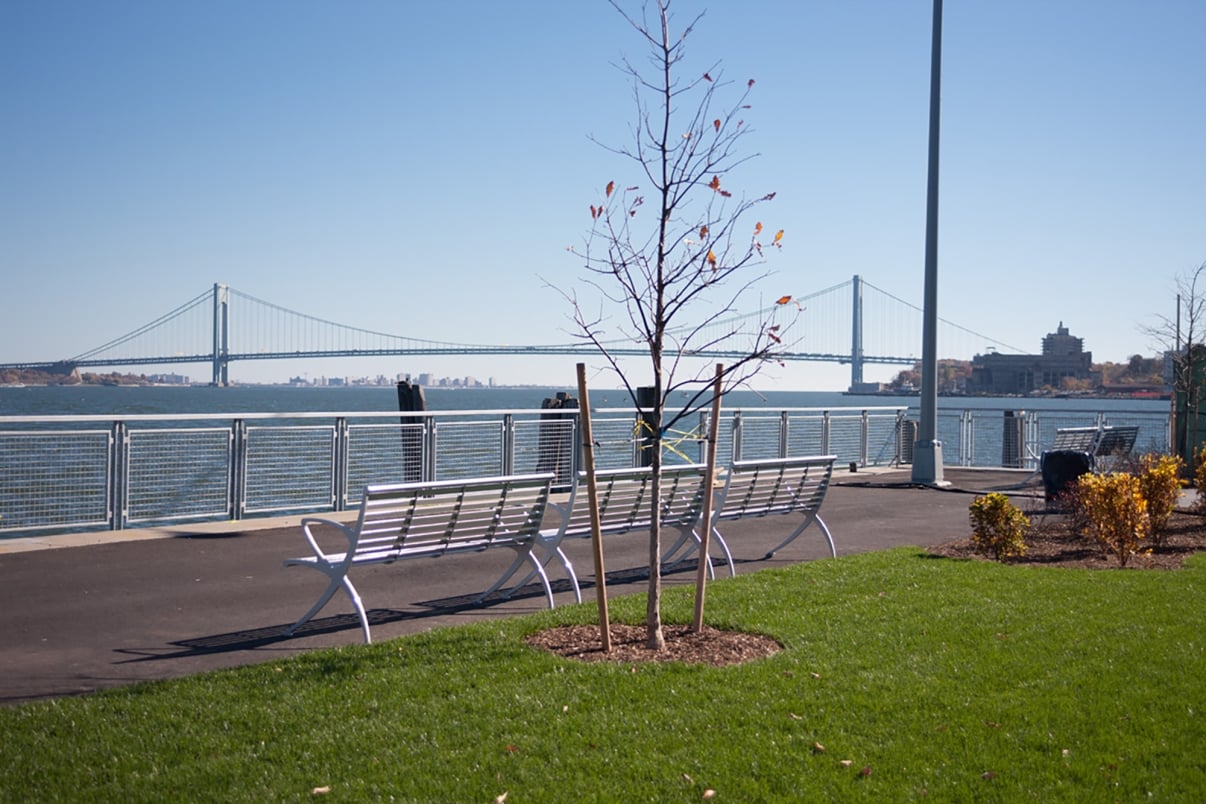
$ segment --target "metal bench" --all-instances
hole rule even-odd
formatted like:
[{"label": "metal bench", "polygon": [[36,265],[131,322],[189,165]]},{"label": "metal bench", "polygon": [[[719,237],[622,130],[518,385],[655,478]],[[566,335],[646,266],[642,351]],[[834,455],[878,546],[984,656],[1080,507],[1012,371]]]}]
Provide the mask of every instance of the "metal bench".
[{"label": "metal bench", "polygon": [[[765,554],[764,558],[769,558],[792,542],[815,522],[827,541],[832,556],[836,558],[836,548],[831,532],[818,512],[829,487],[836,455],[778,459],[736,461],[728,467],[722,488],[717,493],[712,522],[712,539],[722,546],[732,569],[732,560],[719,529],[720,523],[755,517],[797,515],[801,517],[800,523],[786,539]],[[698,538],[693,544],[684,540],[672,550],[686,548],[686,555],[698,547]]]},{"label": "metal bench", "polygon": [[1094,457],[1101,457],[1127,455],[1132,451],[1138,434],[1139,426],[1103,426],[1093,427],[1061,428],[1056,430],[1055,438],[1049,451],[1071,451],[1082,452]]},{"label": "metal bench", "polygon": [[[329,584],[313,606],[287,631],[290,635],[317,614],[340,588],[347,593],[357,613],[366,643],[372,642],[368,619],[360,597],[348,574],[353,567],[371,564],[387,564],[406,559],[432,557],[504,547],[513,550],[517,556],[497,582],[479,596],[479,601],[497,590],[525,564],[533,566],[528,578],[539,576],[551,609],[554,597],[540,555],[534,552],[554,477],[552,473],[391,485],[370,485],[365,488],[357,520],[351,526],[324,518],[306,517],[300,526],[313,555],[285,560],[284,566],[310,567],[328,576]],[[347,540],[341,551],[325,552],[315,531],[333,529]]]},{"label": "metal bench", "polygon": [[[653,520],[653,475],[651,469],[647,468],[602,470],[595,473],[601,536],[614,536],[636,531],[649,531]],[[663,466],[661,472],[660,502],[657,506],[662,527],[679,530],[681,540],[690,539],[702,513],[706,466],[699,464]],[[542,530],[539,549],[543,551],[546,562],[557,556],[571,582],[577,602],[581,602],[579,583],[572,564],[561,549],[561,542],[568,538],[591,538],[592,525],[585,473],[580,473],[566,504],[550,503],[550,509],[560,515],[558,526]],[[731,574],[734,568],[730,557],[729,565]],[[721,539],[720,544],[727,554],[727,549]]]}]

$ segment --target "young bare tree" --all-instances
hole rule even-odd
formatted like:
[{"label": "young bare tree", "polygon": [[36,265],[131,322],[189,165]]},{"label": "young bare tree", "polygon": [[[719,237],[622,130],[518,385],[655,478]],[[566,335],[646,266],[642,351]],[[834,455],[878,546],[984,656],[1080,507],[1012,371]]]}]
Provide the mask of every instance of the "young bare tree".
[{"label": "young bare tree", "polygon": [[[614,0],[608,0],[649,48],[651,68],[645,73],[625,60],[618,66],[631,82],[637,115],[630,144],[623,147],[601,146],[628,161],[637,178],[619,188],[609,180],[598,203],[589,207],[592,223],[583,247],[571,250],[583,258],[587,275],[583,282],[599,303],[589,311],[578,292],[568,292],[578,336],[595,345],[629,394],[647,428],[648,461],[654,474],[653,500],[660,499],[664,434],[714,399],[713,363],[691,357],[703,352],[724,354],[722,393],[746,383],[781,347],[794,304],[784,295],[752,324],[738,315],[738,303],[767,273],[762,269],[764,252],[782,247],[783,230],[771,235],[761,222],[742,222],[755,207],[774,198],[773,192],[750,199],[736,194],[727,187],[732,172],[751,157],[738,155],[737,145],[750,132],[744,120],[755,81],[738,84],[724,80],[718,63],[683,80],[684,43],[702,14],[675,33],[669,0],[654,0],[633,17]],[[648,555],[647,647],[664,648],[661,620],[661,539],[658,518],[654,516]],[[637,344],[648,351],[648,383],[633,379],[617,351]],[[686,402],[676,407],[669,403],[674,393]],[[722,103],[721,94],[735,94],[733,102]],[[638,394],[638,387],[652,388],[652,394]]]},{"label": "young bare tree", "polygon": [[1201,404],[1199,376],[1206,367],[1206,287],[1206,261],[1191,274],[1179,274],[1175,280],[1177,305],[1174,318],[1158,314],[1156,326],[1142,327],[1143,331],[1157,341],[1171,360],[1174,395],[1174,449],[1185,461],[1191,473],[1196,463],[1197,423]]}]

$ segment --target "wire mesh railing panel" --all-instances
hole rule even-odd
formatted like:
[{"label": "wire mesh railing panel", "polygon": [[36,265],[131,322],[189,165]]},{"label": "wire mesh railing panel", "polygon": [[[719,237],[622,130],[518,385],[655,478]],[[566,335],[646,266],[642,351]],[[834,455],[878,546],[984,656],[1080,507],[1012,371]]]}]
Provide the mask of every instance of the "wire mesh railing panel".
[{"label": "wire mesh railing panel", "polygon": [[435,426],[436,452],[435,480],[446,480],[493,476],[504,474],[503,449],[504,428],[502,421],[436,421]]},{"label": "wire mesh railing panel", "polygon": [[829,453],[836,456],[835,464],[842,465],[862,462],[863,419],[861,414],[856,415],[830,415],[829,420]]},{"label": "wire mesh railing panel", "polygon": [[333,508],[335,500],[335,426],[281,426],[259,427],[247,427],[246,442],[246,488],[244,504],[246,512],[298,511]]},{"label": "wire mesh railing panel", "polygon": [[686,417],[665,432],[663,444],[663,461],[668,464],[695,464],[704,462],[706,455],[705,445],[706,437],[706,416],[693,415]]},{"label": "wire mesh railing panel", "polygon": [[109,467],[111,463],[111,434],[107,431],[49,431],[27,432],[0,432],[0,531],[105,526],[110,521],[109,490]]},{"label": "wire mesh railing panel", "polygon": [[633,416],[608,416],[592,417],[591,427],[594,461],[596,469],[606,469],[629,468],[634,466],[636,424]]},{"label": "wire mesh railing panel", "polygon": [[747,411],[742,413],[741,426],[740,460],[771,459],[783,457],[781,453],[781,417],[777,415],[771,416],[752,415]]},{"label": "wire mesh railing panel", "polygon": [[970,455],[966,453],[971,448],[971,443],[965,443],[963,427],[963,418],[961,413],[946,413],[940,410],[937,415],[937,425],[936,438],[943,446],[942,456],[944,465],[970,465]]},{"label": "wire mesh railing panel", "polygon": [[825,418],[820,412],[807,412],[790,414],[788,418],[788,453],[787,457],[798,457],[824,454],[824,440]]},{"label": "wire mesh railing panel", "polygon": [[866,464],[872,466],[886,466],[897,462],[899,457],[898,453],[899,435],[899,418],[894,414],[873,414],[868,415],[867,430],[867,453]]},{"label": "wire mesh railing panel", "polygon": [[517,420],[514,424],[513,456],[514,472],[518,474],[553,472],[555,476],[555,484],[562,485],[572,484],[578,465],[577,421],[575,417],[567,416],[558,418],[542,418],[538,420]]},{"label": "wire mesh railing panel", "polygon": [[232,431],[228,428],[132,429],[128,435],[126,506],[126,523],[135,524],[207,517],[229,517],[231,513],[231,472]]},{"label": "wire mesh railing panel", "polygon": [[362,500],[364,486],[371,484],[396,483],[421,480],[422,476],[423,457],[422,450],[424,428],[422,424],[351,424],[348,428],[347,475],[347,495],[349,503],[357,504]]}]

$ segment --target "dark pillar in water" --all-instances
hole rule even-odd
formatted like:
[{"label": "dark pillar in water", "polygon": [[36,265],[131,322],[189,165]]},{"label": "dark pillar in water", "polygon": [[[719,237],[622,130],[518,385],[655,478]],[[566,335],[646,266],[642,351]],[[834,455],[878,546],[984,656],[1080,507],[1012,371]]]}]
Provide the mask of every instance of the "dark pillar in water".
[{"label": "dark pillar in water", "polygon": [[[402,432],[403,482],[420,482],[423,478],[423,436],[425,428],[425,416],[401,416]],[[413,384],[408,379],[397,382],[397,388],[399,411],[405,413],[426,411],[425,397],[422,386]]]},{"label": "dark pillar in water", "polygon": [[1008,468],[1019,468],[1023,466],[1025,440],[1024,435],[1024,412],[1015,412],[1007,409],[1004,413],[1002,441],[1002,466]]},{"label": "dark pillar in water", "polygon": [[541,410],[548,411],[541,414],[538,441],[537,473],[551,472],[555,474],[555,484],[559,487],[569,487],[574,482],[573,473],[580,462],[576,458],[578,448],[574,424],[578,411],[579,401],[566,392],[558,392],[555,398],[544,398]]},{"label": "dark pillar in water", "polygon": [[[646,415],[642,417],[637,438],[637,446],[640,466],[651,466],[653,457],[653,434],[654,430],[652,417]],[[656,402],[655,387],[637,387],[636,404],[642,409],[648,411],[655,407]]]}]

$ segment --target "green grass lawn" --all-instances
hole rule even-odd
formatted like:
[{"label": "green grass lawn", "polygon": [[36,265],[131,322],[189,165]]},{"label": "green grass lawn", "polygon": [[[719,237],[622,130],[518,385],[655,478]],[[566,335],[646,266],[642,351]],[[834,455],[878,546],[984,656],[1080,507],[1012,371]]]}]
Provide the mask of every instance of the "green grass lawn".
[{"label": "green grass lawn", "polygon": [[[708,589],[708,624],[772,635],[786,647],[778,656],[740,666],[580,664],[530,649],[522,637],[547,625],[591,621],[592,606],[568,607],[526,617],[453,628],[377,644],[316,652],[291,660],[0,710],[0,800],[263,801],[320,799],[465,802],[600,801],[700,801],[710,789],[717,801],[909,800],[966,801],[1201,801],[1206,794],[1206,555],[1197,555],[1183,571],[1088,571],[953,561],[903,549],[815,562],[718,581]],[[690,621],[690,589],[668,590],[664,608],[667,621]],[[645,600],[640,596],[613,602],[613,620],[640,623]]]}]

